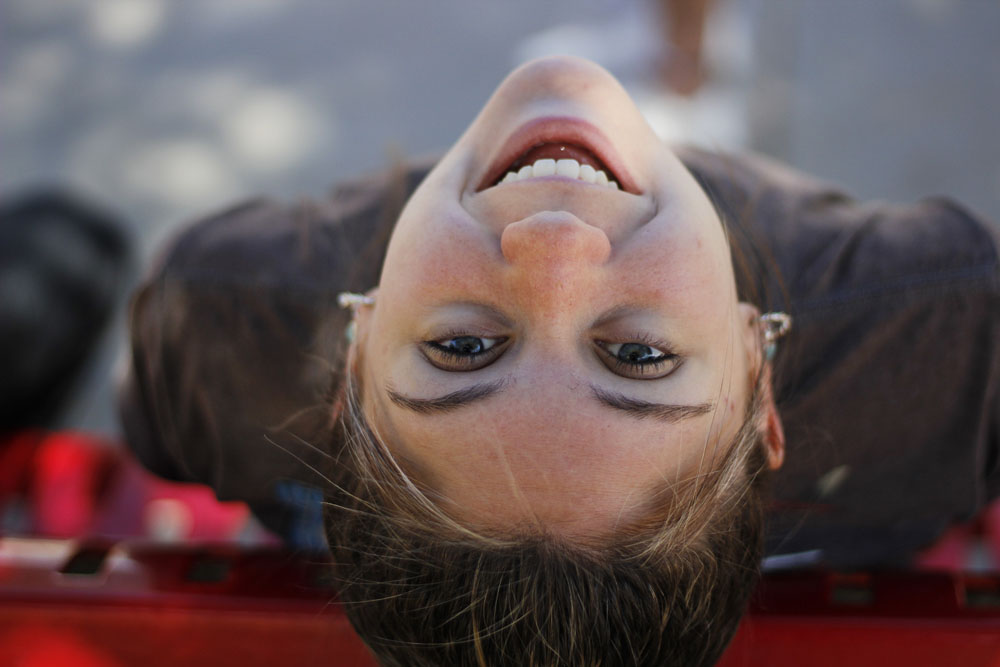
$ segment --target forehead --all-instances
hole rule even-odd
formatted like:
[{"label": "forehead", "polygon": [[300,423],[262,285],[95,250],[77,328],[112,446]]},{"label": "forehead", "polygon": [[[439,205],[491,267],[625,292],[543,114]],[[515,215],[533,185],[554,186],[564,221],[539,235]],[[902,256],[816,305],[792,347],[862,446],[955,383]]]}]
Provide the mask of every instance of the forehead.
[{"label": "forehead", "polygon": [[[586,392],[548,388],[546,392],[510,391],[446,415],[416,415],[390,405],[381,391],[371,397],[378,407],[368,411],[393,453],[411,464],[414,471],[460,518],[495,529],[533,522],[569,536],[603,534],[643,513],[653,498],[678,483],[717,463],[721,449],[731,438],[731,429],[718,428],[725,416],[713,413],[669,425],[618,414],[585,399]],[[728,414],[738,428],[740,414]]]}]

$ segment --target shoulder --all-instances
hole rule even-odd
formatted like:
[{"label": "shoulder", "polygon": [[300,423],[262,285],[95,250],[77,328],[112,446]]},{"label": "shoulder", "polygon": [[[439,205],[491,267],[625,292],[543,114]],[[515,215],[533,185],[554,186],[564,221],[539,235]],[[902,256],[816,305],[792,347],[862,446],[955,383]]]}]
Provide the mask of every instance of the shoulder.
[{"label": "shoulder", "polygon": [[997,290],[999,234],[997,224],[946,198],[932,198],[906,204],[856,200],[836,186],[758,155],[716,153],[683,146],[678,154],[738,233],[734,242],[754,245],[751,251],[772,258],[786,297],[800,310],[882,294],[910,294],[956,287]]},{"label": "shoulder", "polygon": [[360,289],[370,287],[377,276],[385,246],[401,206],[429,169],[430,160],[418,160],[338,183],[325,196],[285,201],[262,197],[246,200],[183,225],[158,251],[147,272],[147,284],[159,281],[183,282],[193,285],[250,285],[258,289],[277,288],[294,291]]},{"label": "shoulder", "polygon": [[786,261],[790,289],[799,310],[809,311],[874,300],[890,305],[907,303],[914,299],[938,298],[951,293],[992,298],[996,296],[1000,277],[997,237],[992,223],[948,199],[934,198],[908,204],[844,201],[825,207],[801,211],[797,229],[790,226],[776,231],[772,238],[787,244]]},{"label": "shoulder", "polygon": [[[148,268],[146,283],[152,287],[160,283],[185,284],[191,288],[227,285],[233,287],[245,286],[263,290],[272,286],[305,289],[319,285],[344,268],[339,262],[333,265],[322,260],[331,254],[337,255],[353,241],[342,223],[342,209],[335,200],[303,200],[288,202],[258,197],[197,219],[181,227],[161,246]],[[326,266],[326,271],[316,271],[317,266]]]}]

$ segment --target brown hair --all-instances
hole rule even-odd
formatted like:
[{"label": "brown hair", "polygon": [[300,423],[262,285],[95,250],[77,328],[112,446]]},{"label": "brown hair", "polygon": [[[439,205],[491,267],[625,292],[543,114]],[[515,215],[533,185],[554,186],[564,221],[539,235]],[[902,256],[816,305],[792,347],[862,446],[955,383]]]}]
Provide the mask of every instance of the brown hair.
[{"label": "brown hair", "polygon": [[[520,666],[713,665],[735,632],[759,575],[769,474],[766,449],[759,429],[764,374],[758,371],[739,433],[724,447],[721,464],[685,482],[663,490],[660,506],[604,544],[579,544],[532,529],[493,535],[468,528],[444,512],[376,435],[362,411],[359,380],[349,370],[337,378],[337,449],[326,506],[327,533],[342,601],[353,625],[384,666]],[[693,174],[715,207],[730,240],[741,298],[760,304],[766,293],[760,276],[778,275],[739,220],[743,220],[696,169]],[[384,212],[393,219],[406,197],[400,195]]]},{"label": "brown hair", "polygon": [[733,636],[756,581],[761,556],[767,456],[757,427],[760,410],[760,377],[747,407],[746,418],[718,468],[665,491],[662,506],[602,546],[577,544],[552,535],[530,531],[491,535],[464,527],[437,506],[374,433],[362,411],[356,379],[349,377],[338,425],[344,442],[335,492],[327,498],[327,531],[342,601],[355,628],[384,666],[530,665],[712,665]]}]

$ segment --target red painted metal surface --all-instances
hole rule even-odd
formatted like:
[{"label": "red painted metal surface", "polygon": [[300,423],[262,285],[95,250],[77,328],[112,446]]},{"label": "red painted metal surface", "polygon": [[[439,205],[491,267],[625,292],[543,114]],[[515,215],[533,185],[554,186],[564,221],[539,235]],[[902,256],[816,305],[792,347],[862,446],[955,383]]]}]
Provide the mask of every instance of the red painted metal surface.
[{"label": "red painted metal surface", "polygon": [[[241,550],[234,546],[185,547],[0,538],[0,666],[80,665],[101,667],[177,665],[322,665],[369,667],[375,664],[339,608],[323,562],[299,558],[275,549]],[[894,665],[1000,667],[1000,576],[969,576],[931,572],[852,574],[805,572],[767,575],[749,613],[722,662],[722,667],[889,666]]]},{"label": "red painted metal surface", "polygon": [[817,572],[770,574],[763,581],[745,619],[719,667],[762,667],[841,666],[1000,667],[1000,575],[978,576],[939,572],[895,572],[844,574]]},{"label": "red painted metal surface", "polygon": [[321,562],[304,560],[276,550],[241,551],[236,547],[172,548],[136,545],[80,544],[70,541],[0,539],[0,665],[39,667],[43,665],[166,666],[343,665],[349,667],[369,667],[376,664],[347,621],[325,576],[328,570]]}]

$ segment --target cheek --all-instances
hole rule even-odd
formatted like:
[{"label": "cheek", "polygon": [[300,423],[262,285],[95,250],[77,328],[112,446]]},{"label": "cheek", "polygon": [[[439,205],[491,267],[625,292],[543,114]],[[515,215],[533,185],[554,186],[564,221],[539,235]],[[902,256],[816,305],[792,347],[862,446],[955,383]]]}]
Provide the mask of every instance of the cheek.
[{"label": "cheek", "polygon": [[492,272],[499,251],[461,215],[455,214],[450,216],[442,214],[429,221],[407,221],[405,227],[400,227],[394,236],[384,265],[380,287],[382,292],[388,292],[386,299],[398,300],[403,307],[420,305],[432,297],[439,303],[465,291],[495,288],[496,279]]},{"label": "cheek", "polygon": [[651,234],[643,240],[638,251],[625,256],[619,274],[623,280],[630,281],[651,300],[667,306],[675,316],[689,322],[700,321],[716,329],[735,306],[735,293],[728,250],[719,248],[712,237],[696,230],[681,230],[667,234]]}]

